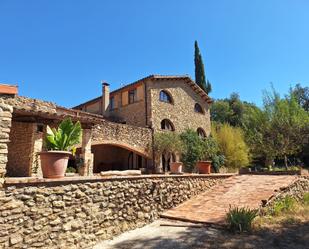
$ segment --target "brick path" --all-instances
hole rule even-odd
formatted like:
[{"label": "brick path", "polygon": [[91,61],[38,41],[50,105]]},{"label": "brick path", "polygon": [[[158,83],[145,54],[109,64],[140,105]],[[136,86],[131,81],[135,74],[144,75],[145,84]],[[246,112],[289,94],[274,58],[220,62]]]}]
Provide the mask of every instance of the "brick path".
[{"label": "brick path", "polygon": [[236,206],[245,206],[251,208],[258,208],[260,205],[262,200],[268,200],[273,195],[275,191],[292,183],[298,176],[285,176],[255,175],[238,175],[227,179],[222,183],[213,187],[213,188],[187,201],[182,204],[163,213],[160,217],[186,221],[219,224],[224,222],[226,213],[229,209],[229,205]]}]

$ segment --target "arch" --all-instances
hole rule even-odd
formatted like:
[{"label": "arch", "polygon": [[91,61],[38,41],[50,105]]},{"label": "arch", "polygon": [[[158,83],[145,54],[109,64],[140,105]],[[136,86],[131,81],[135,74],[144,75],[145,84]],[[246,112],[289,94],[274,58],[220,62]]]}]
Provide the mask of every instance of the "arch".
[{"label": "arch", "polygon": [[175,128],[172,122],[168,119],[163,119],[161,122],[161,129],[164,130],[175,131]]},{"label": "arch", "polygon": [[173,99],[171,95],[168,91],[164,90],[161,90],[159,96],[159,100],[162,102],[164,102],[172,104],[174,103]]},{"label": "arch", "polygon": [[205,113],[201,105],[197,103],[194,105],[194,111],[197,113],[204,114]]},{"label": "arch", "polygon": [[200,127],[197,129],[197,133],[200,138],[206,138],[206,133],[204,129]]},{"label": "arch", "polygon": [[119,147],[133,152],[137,154],[147,158],[150,159],[152,158],[152,155],[150,150],[146,148],[140,148],[133,145],[129,145],[129,144],[117,141],[109,140],[105,140],[103,141],[99,141],[93,142],[92,141],[91,146],[106,145],[110,145]]}]

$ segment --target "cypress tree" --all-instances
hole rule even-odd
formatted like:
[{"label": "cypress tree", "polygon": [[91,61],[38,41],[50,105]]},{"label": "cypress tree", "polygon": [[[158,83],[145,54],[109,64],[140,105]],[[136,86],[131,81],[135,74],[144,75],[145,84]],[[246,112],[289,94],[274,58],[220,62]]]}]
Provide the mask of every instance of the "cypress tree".
[{"label": "cypress tree", "polygon": [[200,52],[197,41],[195,41],[195,53],[194,57],[195,67],[195,81],[207,94],[211,92],[212,89],[211,84],[206,78],[205,73],[204,66],[201,53]]}]

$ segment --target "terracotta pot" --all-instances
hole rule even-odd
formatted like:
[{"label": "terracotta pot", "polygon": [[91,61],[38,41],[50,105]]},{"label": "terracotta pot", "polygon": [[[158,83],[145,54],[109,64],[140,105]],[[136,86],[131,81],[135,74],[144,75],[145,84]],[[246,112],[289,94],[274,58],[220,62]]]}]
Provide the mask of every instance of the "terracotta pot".
[{"label": "terracotta pot", "polygon": [[65,174],[68,163],[69,155],[70,157],[71,153],[66,151],[48,151],[44,152],[39,153],[41,161],[41,166],[44,179],[45,178],[63,178]]},{"label": "terracotta pot", "polygon": [[197,167],[200,174],[210,174],[211,172],[211,161],[198,161],[197,163]]},{"label": "terracotta pot", "polygon": [[173,173],[177,174],[182,173],[182,162],[172,162],[171,161],[170,166],[171,173]]}]

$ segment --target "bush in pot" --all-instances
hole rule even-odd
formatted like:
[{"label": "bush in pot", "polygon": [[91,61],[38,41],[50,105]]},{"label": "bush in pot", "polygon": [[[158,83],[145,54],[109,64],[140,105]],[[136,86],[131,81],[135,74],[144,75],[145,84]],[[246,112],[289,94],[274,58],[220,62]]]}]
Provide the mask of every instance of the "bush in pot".
[{"label": "bush in pot", "polygon": [[203,144],[203,140],[198,136],[197,132],[191,129],[187,129],[186,131],[180,134],[180,137],[184,145],[184,149],[182,155],[182,160],[185,166],[187,172],[192,172],[196,171],[196,165],[197,161],[199,161],[203,153],[204,148]]},{"label": "bush in pot", "polygon": [[75,150],[75,145],[80,143],[81,139],[82,131],[81,125],[79,121],[74,124],[70,118],[67,118],[60,123],[57,129],[47,126],[46,136],[44,141],[47,151],[40,152],[41,165],[44,178],[60,178],[64,177],[66,170],[68,162],[69,157]]},{"label": "bush in pot", "polygon": [[[162,155],[164,156],[167,162],[168,157],[169,157],[174,153],[181,153],[183,150],[183,144],[178,134],[177,134],[173,132],[163,132],[155,135],[154,140],[154,148],[155,152],[156,162],[157,166],[159,164],[160,156]],[[180,162],[171,162],[170,165],[171,173],[181,173],[182,171],[182,163]]]},{"label": "bush in pot", "polygon": [[218,146],[216,142],[213,137],[210,136],[202,140],[203,149],[200,157],[198,163],[197,161],[197,165],[199,173],[206,174],[210,174],[211,170],[211,166],[212,160],[217,160],[220,162],[215,162],[220,164],[222,160],[217,158],[218,156],[217,154],[219,150]]}]

